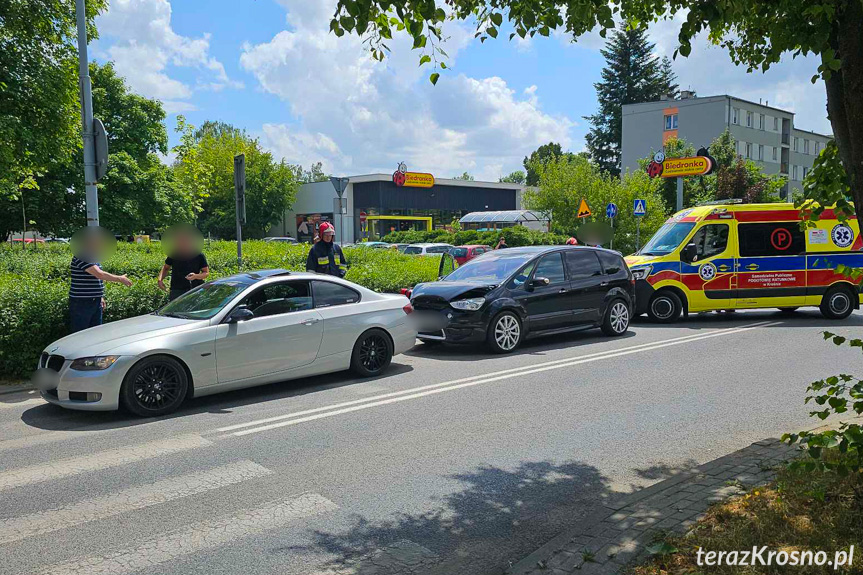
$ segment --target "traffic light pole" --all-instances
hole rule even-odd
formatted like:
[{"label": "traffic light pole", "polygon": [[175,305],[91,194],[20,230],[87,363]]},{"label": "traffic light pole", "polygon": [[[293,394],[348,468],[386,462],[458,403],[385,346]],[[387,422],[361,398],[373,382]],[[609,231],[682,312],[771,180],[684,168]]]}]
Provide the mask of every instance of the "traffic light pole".
[{"label": "traffic light pole", "polygon": [[83,136],[84,169],[86,197],[87,226],[99,226],[98,196],[96,166],[96,159],[91,84],[89,74],[87,48],[86,14],[84,0],[76,0],[77,36],[79,56],[79,73]]}]

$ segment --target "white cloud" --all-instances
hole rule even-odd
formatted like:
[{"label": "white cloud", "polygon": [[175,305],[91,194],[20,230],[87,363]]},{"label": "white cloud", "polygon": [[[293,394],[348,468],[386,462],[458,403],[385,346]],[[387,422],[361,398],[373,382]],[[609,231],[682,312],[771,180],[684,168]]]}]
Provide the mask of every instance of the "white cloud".
[{"label": "white cloud", "polygon": [[[208,33],[196,39],[177,34],[171,26],[171,6],[167,0],[112,0],[107,12],[98,17],[96,23],[100,33],[100,40],[97,44],[95,54],[114,61],[117,72],[123,75],[134,90],[146,96],[163,100],[169,112],[187,111],[195,107],[184,100],[191,98],[195,89],[221,90],[226,87],[239,88],[242,84],[229,78],[222,63],[210,55],[210,37]],[[201,73],[194,87],[168,75],[168,66],[192,68]]]},{"label": "white cloud", "polygon": [[[496,180],[503,172],[518,168],[524,156],[539,145],[554,139],[567,147],[571,142],[570,130],[575,123],[565,117],[553,117],[541,110],[538,90],[534,85],[519,96],[500,77],[474,78],[452,72],[443,72],[436,88],[428,82],[429,66],[418,67],[418,51],[412,51],[405,37],[391,41],[392,54],[382,64],[372,61],[358,37],[337,38],[327,30],[335,5],[334,0],[278,0],[287,10],[288,28],[264,43],[244,46],[240,65],[255,76],[262,89],[283,99],[299,125],[268,124],[263,127],[262,141],[289,161],[306,164],[320,160],[335,173],[363,173],[392,170],[402,160],[412,168],[447,177],[468,171],[478,178]],[[456,56],[473,37],[473,30],[465,26],[451,26],[445,31],[450,37],[445,48],[450,56],[447,64],[457,69]]]}]

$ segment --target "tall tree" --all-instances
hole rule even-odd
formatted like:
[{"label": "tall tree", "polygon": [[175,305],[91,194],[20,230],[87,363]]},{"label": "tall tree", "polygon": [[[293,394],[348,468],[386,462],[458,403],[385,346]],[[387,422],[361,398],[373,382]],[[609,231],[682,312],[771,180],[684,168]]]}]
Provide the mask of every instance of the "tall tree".
[{"label": "tall tree", "polygon": [[258,140],[247,135],[245,131],[221,122],[206,122],[198,129],[188,124],[181,118],[177,129],[182,133],[180,145],[176,147],[175,175],[182,188],[191,191],[200,210],[197,222],[202,231],[219,238],[234,239],[236,235],[235,217],[236,213],[233,178],[234,157],[241,153],[245,154],[246,168],[246,210],[247,222],[243,230],[250,238],[263,237],[271,226],[279,222],[294,200],[297,191],[296,168],[282,160],[277,162],[270,153],[263,150]]},{"label": "tall tree", "polygon": [[461,175],[453,177],[454,180],[473,181],[474,181],[474,177],[466,171]]},{"label": "tall tree", "polygon": [[647,40],[645,30],[638,28],[629,28],[626,23],[621,23],[620,29],[612,31],[612,37],[601,52],[607,62],[601,73],[602,81],[595,84],[600,109],[596,114],[584,117],[592,126],[586,137],[586,145],[593,161],[603,170],[613,175],[620,175],[622,128],[622,105],[657,100],[662,96],[676,91],[675,75],[668,60],[662,60],[654,54],[655,45]]},{"label": "tall tree", "polygon": [[562,150],[562,146],[558,143],[551,142],[540,146],[522,161],[526,171],[526,179],[525,183],[530,186],[535,186],[539,184],[539,166],[546,164],[557,158],[572,158],[573,154],[569,152],[565,153]]},{"label": "tall tree", "polygon": [[504,18],[508,18],[514,30],[508,37],[549,36],[552,30],[561,30],[575,39],[597,28],[602,36],[615,27],[615,14],[636,25],[682,15],[675,55],[689,56],[693,39],[703,31],[713,43],[726,47],[734,62],[763,72],[781,60],[783,55],[814,54],[821,62],[811,79],[825,81],[827,110],[837,144],[821,157],[829,160],[840,159],[846,173],[839,181],[839,195],[846,188],[858,207],[863,205],[863,91],[863,0],[833,0],[817,3],[794,0],[745,0],[714,2],[699,0],[612,0],[608,2],[590,2],[578,0],[339,0],[329,27],[337,37],[347,32],[366,36],[371,54],[379,59],[385,58],[393,34],[409,34],[421,64],[430,63],[435,67],[429,78],[433,85],[437,83],[447,58],[440,45],[444,37],[441,24],[448,18],[459,20],[475,19],[480,42],[497,37]]},{"label": "tall tree", "polygon": [[518,170],[514,171],[507,175],[499,178],[499,182],[506,183],[524,184],[526,180],[526,175],[524,171]]}]

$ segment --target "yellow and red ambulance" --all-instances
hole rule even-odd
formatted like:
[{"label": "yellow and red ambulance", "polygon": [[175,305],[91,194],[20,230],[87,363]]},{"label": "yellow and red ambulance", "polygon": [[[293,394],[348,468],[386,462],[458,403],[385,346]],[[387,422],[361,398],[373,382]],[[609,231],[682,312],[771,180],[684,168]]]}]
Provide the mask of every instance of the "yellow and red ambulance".
[{"label": "yellow and red ambulance", "polygon": [[818,306],[827,318],[844,319],[860,306],[861,286],[848,278],[835,272],[836,265],[863,267],[863,241],[856,218],[841,223],[832,210],[825,210],[813,228],[801,229],[801,212],[789,203],[772,204],[723,204],[705,205],[681,211],[671,217],[637,253],[625,258],[636,281],[636,314],[647,313],[653,321],[672,322],[682,314],[715,310],[774,308],[789,312],[804,306]]}]

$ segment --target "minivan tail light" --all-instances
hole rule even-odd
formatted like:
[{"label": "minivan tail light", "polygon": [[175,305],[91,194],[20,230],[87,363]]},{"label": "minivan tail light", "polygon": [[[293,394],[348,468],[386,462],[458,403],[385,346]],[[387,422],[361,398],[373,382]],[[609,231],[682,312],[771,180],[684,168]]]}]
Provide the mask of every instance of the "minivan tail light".
[{"label": "minivan tail light", "polygon": [[408,288],[402,288],[400,291],[401,294],[406,296],[406,297],[410,298],[412,293],[412,290]]},{"label": "minivan tail light", "polygon": [[409,315],[410,314],[414,311],[414,310],[413,306],[409,303],[402,308],[405,313]]}]

